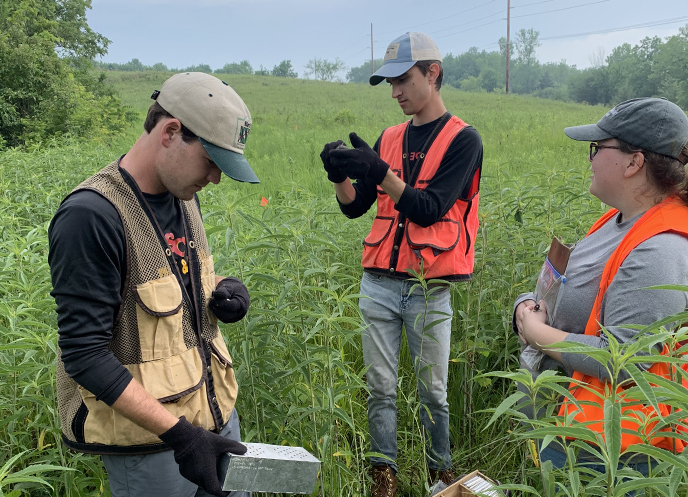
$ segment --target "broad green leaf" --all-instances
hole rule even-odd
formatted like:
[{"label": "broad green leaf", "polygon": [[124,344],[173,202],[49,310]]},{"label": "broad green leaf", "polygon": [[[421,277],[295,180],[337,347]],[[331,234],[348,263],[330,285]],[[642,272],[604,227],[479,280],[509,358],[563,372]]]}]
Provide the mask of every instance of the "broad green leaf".
[{"label": "broad green leaf", "polygon": [[526,397],[526,394],[522,392],[515,392],[501,402],[499,406],[495,409],[492,416],[487,424],[484,429],[486,429],[490,426],[505,412],[514,404],[525,397]]},{"label": "broad green leaf", "polygon": [[627,452],[632,452],[645,454],[650,456],[659,461],[665,461],[669,462],[675,466],[680,468],[684,471],[688,471],[688,459],[682,455],[677,455],[663,449],[653,446],[645,444],[633,444],[627,450]]},{"label": "broad green leaf", "polygon": [[606,451],[609,458],[609,465],[608,469],[612,481],[614,481],[618,464],[621,448],[621,404],[612,402],[608,397],[604,402],[604,428]]},{"label": "broad green leaf", "polygon": [[669,481],[669,485],[670,495],[677,495],[678,488],[685,472],[685,470],[680,467],[676,466],[671,471]]},{"label": "broad green leaf", "polygon": [[616,497],[620,497],[624,496],[629,492],[643,488],[655,488],[661,485],[667,485],[669,478],[650,478],[642,477],[624,482],[615,486],[613,495]]}]

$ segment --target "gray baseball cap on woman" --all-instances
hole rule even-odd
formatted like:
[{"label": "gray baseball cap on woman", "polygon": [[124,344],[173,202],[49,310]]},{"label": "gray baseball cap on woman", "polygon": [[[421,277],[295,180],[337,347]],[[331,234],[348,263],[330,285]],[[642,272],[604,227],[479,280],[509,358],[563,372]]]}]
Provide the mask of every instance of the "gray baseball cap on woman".
[{"label": "gray baseball cap on woman", "polygon": [[566,135],[575,140],[593,142],[613,138],[621,140],[633,146],[677,159],[686,165],[688,158],[683,152],[684,148],[688,142],[688,118],[681,108],[664,98],[638,98],[622,102],[608,112],[595,124],[568,127],[564,129]]},{"label": "gray baseball cap on woman", "polygon": [[160,91],[154,93],[153,97],[163,109],[180,121],[185,127],[198,136],[206,151],[216,165],[228,176],[237,181],[253,183],[259,183],[259,179],[249,165],[244,155],[245,143],[251,127],[251,116],[244,102],[228,84],[209,74],[198,72],[188,72],[174,75],[164,82]]}]

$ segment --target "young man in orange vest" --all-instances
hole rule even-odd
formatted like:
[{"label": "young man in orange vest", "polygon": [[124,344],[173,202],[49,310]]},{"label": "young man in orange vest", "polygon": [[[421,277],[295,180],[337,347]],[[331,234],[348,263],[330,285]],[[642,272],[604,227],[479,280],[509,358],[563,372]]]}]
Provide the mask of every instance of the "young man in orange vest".
[{"label": "young man in orange vest", "polygon": [[394,496],[396,492],[396,397],[398,361],[403,325],[415,368],[421,406],[420,415],[428,440],[426,455],[431,478],[448,483],[453,480],[449,442],[449,416],[446,390],[450,346],[452,310],[448,283],[430,284],[426,294],[420,286],[409,292],[416,283],[414,276],[421,273],[426,280],[462,281],[471,279],[474,256],[474,242],[478,225],[478,191],[482,161],[482,143],[477,131],[447,111],[439,94],[443,75],[440,50],[428,35],[413,32],[397,38],[387,48],[383,65],[369,80],[373,86],[385,80],[392,86],[392,93],[405,115],[412,116],[412,120],[385,130],[372,149],[354,133],[349,134],[353,149],[349,149],[340,141],[327,144],[320,155],[329,179],[333,182],[341,210],[349,219],[361,216],[377,201],[377,215],[364,242],[360,308],[365,321],[362,341],[369,393],[368,412],[371,450],[385,457],[373,457],[373,496]]}]

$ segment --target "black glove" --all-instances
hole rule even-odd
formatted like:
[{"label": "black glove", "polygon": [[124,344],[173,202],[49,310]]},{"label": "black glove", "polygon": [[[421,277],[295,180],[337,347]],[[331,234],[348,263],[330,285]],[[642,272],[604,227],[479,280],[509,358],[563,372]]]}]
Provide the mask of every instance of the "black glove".
[{"label": "black glove", "polygon": [[347,175],[341,171],[341,169],[332,165],[329,158],[329,155],[332,150],[339,148],[346,149],[346,146],[342,140],[337,140],[339,141],[327,143],[320,154],[320,157],[323,163],[324,168],[327,173],[328,180],[334,183],[340,183],[347,179]]},{"label": "black glove", "polygon": [[209,309],[216,315],[218,319],[224,323],[233,323],[242,319],[248,311],[250,304],[250,299],[248,291],[241,281],[233,277],[227,277],[220,281],[208,302]]},{"label": "black glove", "polygon": [[338,167],[350,178],[357,179],[369,178],[378,185],[383,181],[390,166],[385,162],[370,148],[366,142],[357,136],[353,131],[349,136],[353,149],[335,149],[330,151],[329,156],[330,162],[333,166]]},{"label": "black glove", "polygon": [[224,492],[219,480],[218,467],[220,456],[227,452],[240,455],[245,454],[247,449],[244,445],[236,441],[228,439],[199,427],[192,425],[183,415],[177,424],[158,437],[173,449],[175,460],[179,466],[180,474],[188,480],[197,485],[209,493],[221,497],[227,496],[229,492]]}]

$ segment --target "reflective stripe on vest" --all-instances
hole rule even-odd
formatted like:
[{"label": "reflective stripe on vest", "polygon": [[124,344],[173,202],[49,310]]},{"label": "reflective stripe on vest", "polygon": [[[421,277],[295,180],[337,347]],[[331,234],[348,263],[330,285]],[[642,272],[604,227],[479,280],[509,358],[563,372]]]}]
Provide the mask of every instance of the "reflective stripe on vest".
[{"label": "reflective stripe on vest", "polygon": [[[391,198],[379,188],[377,192],[377,213],[368,236],[364,240],[362,263],[363,268],[386,270],[392,274],[414,271],[421,274],[421,266],[426,279],[447,277],[456,280],[470,279],[473,271],[474,257],[474,242],[478,228],[478,212],[480,170],[474,174],[467,199],[458,199],[445,215],[431,226],[424,228],[408,220],[395,209],[395,205]],[[469,125],[453,115],[437,135],[424,158],[414,187],[421,190],[425,189],[439,167],[446,152],[456,135]],[[408,183],[410,179],[404,177],[403,166],[404,136],[410,121],[384,130],[380,145],[380,156],[401,179]],[[403,235],[395,246],[395,235],[399,232]],[[391,265],[396,260],[395,267]]]},{"label": "reflective stripe on vest", "polygon": [[[600,282],[598,293],[585,329],[585,335],[600,336],[601,307],[605,292],[627,256],[637,246],[655,235],[666,232],[676,233],[688,238],[688,208],[676,197],[669,198],[650,209],[634,224],[606,263]],[[565,400],[559,412],[561,416],[578,411],[574,418],[577,423],[589,422],[588,428],[604,436],[604,398],[611,395],[609,384],[598,379],[575,371],[572,379],[584,382],[589,390],[574,383],[570,383],[569,390],[581,405],[580,412],[570,401]],[[621,399],[622,429],[621,452],[625,451],[630,445],[645,443],[640,435],[647,439],[657,422],[642,421],[658,415],[652,406],[638,405],[623,405],[624,388],[617,388],[617,396]],[[662,430],[649,441],[651,445],[679,453],[683,451],[687,443],[677,438],[664,436],[662,432],[672,431],[668,426]],[[592,227],[586,236],[591,235],[616,216],[619,211],[612,209],[601,217]],[[669,366],[664,363],[654,363],[649,372],[665,378],[670,378]],[[658,407],[662,417],[669,415],[671,411],[670,406],[659,403]],[[668,355],[668,347],[665,345],[662,355]],[[685,431],[684,426],[677,426],[678,430]],[[682,367],[688,371],[688,365]],[[688,383],[684,382],[684,387],[688,387]]]}]

